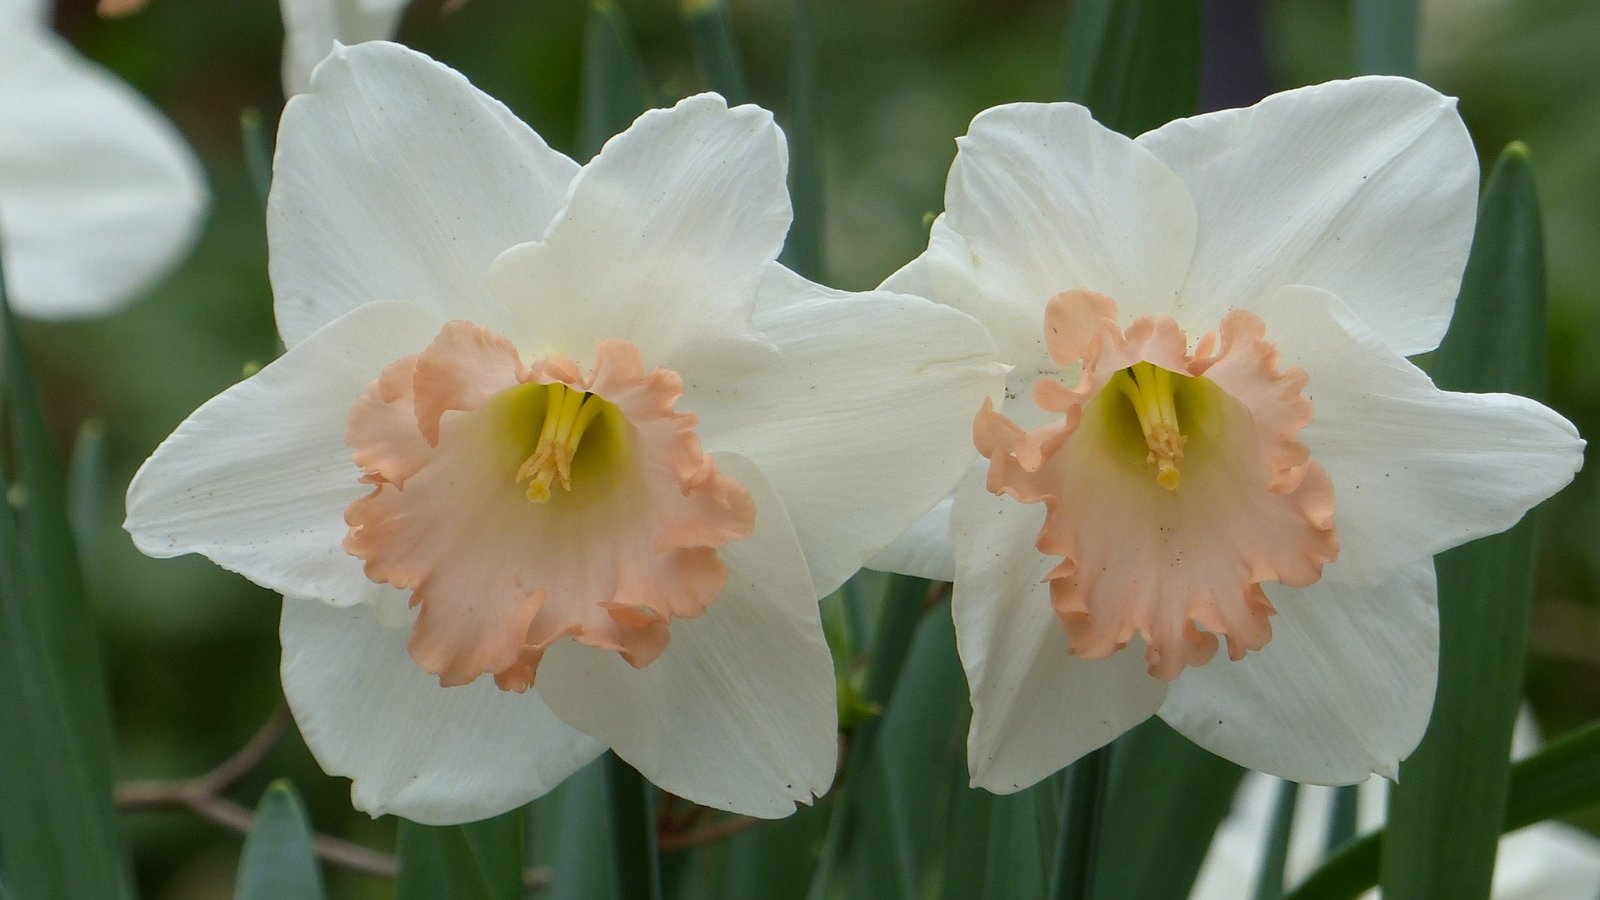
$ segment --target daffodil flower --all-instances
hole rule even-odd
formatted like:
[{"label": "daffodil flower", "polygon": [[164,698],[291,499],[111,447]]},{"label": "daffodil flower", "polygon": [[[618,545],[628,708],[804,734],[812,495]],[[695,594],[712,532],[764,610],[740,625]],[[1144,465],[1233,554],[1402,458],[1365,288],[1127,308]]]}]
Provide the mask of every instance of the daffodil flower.
[{"label": "daffodil flower", "polygon": [[451,69],[391,43],[338,48],[284,112],[268,214],[272,277],[285,356],[198,409],[154,454],[131,484],[127,527],[142,550],[157,557],[197,552],[286,596],[281,627],[284,690],[307,742],[326,770],[353,778],[356,806],[437,824],[490,816],[540,795],[609,746],[663,789],[703,804],[758,816],[780,816],[828,789],[836,759],[835,683],[815,604],[952,488],[972,460],[969,410],[1004,383],[989,337],[971,317],[916,297],[831,292],[774,263],[790,221],[784,140],[768,112],[705,94],[644,115],[582,169]]},{"label": "daffodil flower", "polygon": [[1477,181],[1476,155],[1451,99],[1406,78],[1362,78],[1278,94],[1253,107],[1179,120],[1132,140],[1107,130],[1076,104],[1008,104],[979,114],[960,144],[928,251],[884,285],[965,309],[987,325],[1010,365],[1004,413],[985,402],[973,427],[983,457],[946,508],[949,546],[940,548],[940,517],[928,517],[878,564],[954,579],[954,612],[974,710],[968,746],[973,784],[1003,793],[1027,787],[1155,713],[1202,746],[1243,765],[1299,781],[1342,784],[1393,772],[1419,741],[1429,715],[1437,672],[1438,632],[1432,553],[1508,527],[1579,469],[1582,444],[1569,421],[1525,397],[1442,392],[1405,357],[1435,348],[1449,323],[1473,229]]},{"label": "daffodil flower", "polygon": [[198,161],[171,124],[131,87],[80,55],[49,28],[50,6],[42,0],[0,0],[0,251],[10,301],[21,314],[44,319],[67,319],[109,313],[140,294],[188,251],[207,204],[207,191]]}]

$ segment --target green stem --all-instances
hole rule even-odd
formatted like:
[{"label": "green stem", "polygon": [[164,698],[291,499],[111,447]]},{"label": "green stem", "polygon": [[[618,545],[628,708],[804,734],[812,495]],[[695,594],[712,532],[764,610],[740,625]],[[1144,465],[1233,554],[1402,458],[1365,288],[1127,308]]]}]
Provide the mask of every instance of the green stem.
[{"label": "green stem", "polygon": [[1359,795],[1359,785],[1346,785],[1334,789],[1333,799],[1324,849],[1324,856],[1329,856],[1355,837],[1358,827]]}]

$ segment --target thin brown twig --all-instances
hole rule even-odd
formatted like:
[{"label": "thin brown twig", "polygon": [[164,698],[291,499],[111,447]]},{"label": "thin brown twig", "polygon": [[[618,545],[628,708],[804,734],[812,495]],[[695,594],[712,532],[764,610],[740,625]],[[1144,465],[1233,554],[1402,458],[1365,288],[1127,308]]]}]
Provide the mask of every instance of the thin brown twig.
[{"label": "thin brown twig", "polygon": [[[262,761],[284,734],[291,720],[287,708],[280,705],[249,741],[225,761],[206,773],[192,778],[167,781],[155,780],[126,782],[117,786],[114,797],[117,808],[125,810],[186,809],[211,822],[239,833],[249,833],[254,822],[254,812],[221,794]],[[355,843],[317,832],[312,838],[312,849],[317,858],[349,870],[381,878],[394,879],[399,871],[396,857]],[[548,887],[550,874],[547,868],[533,868],[524,872],[524,886],[531,891]]]},{"label": "thin brown twig", "polygon": [[769,820],[746,816],[736,816],[717,821],[709,825],[692,830],[663,833],[658,836],[658,847],[661,852],[672,852],[713,843],[744,832],[766,823]]}]

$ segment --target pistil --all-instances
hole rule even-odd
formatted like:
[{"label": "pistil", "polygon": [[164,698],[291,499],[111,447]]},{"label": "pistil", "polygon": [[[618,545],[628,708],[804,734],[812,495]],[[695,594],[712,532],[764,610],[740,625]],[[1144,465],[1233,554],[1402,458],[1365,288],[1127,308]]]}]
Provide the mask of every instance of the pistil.
[{"label": "pistil", "polygon": [[1172,372],[1147,362],[1141,361],[1112,375],[1111,383],[1128,399],[1134,410],[1149,451],[1146,461],[1157,466],[1157,483],[1168,491],[1175,492],[1180,482],[1178,463],[1183,459],[1183,447],[1188,439],[1181,431],[1176,412]]}]

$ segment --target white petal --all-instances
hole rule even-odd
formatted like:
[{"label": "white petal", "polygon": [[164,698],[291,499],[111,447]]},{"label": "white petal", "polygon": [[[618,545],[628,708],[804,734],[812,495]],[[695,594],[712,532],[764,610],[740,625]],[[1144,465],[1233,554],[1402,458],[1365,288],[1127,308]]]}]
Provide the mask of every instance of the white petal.
[{"label": "white petal", "polygon": [[727,454],[717,454],[718,466],[750,491],[758,510],[754,535],[720,550],[730,572],[724,591],[701,618],[673,620],[670,643],[660,657],[642,669],[633,669],[617,654],[562,640],[550,648],[540,665],[536,685],[552,709],[567,722],[611,745],[615,752],[663,790],[707,806],[765,818],[784,817],[828,789],[836,766],[836,695],[832,666],[803,558],[780,500],[749,461]]},{"label": "white petal", "polygon": [[1313,288],[1293,287],[1279,291],[1262,307],[1268,338],[1278,345],[1285,366],[1302,366],[1311,377],[1305,394],[1314,404],[1314,419],[1300,437],[1331,476],[1335,487],[1335,527],[1341,544],[1336,577],[1372,583],[1385,578],[1403,565],[1515,524],[1528,509],[1563,488],[1581,466],[1583,444],[1571,422],[1533,400],[1508,394],[1470,394],[1439,391],[1424,373],[1396,354],[1333,296]]},{"label": "white petal", "polygon": [[518,344],[547,353],[585,359],[599,338],[624,338],[639,346],[647,362],[685,372],[728,353],[746,354],[767,349],[748,324],[761,278],[781,247],[791,216],[785,180],[787,157],[783,137],[767,111],[747,105],[729,109],[719,95],[703,94],[680,101],[673,109],[648,111],[602,149],[574,181],[570,199],[542,242],[514,249],[495,261],[490,280],[495,294],[520,314],[520,326],[509,334]]},{"label": "white petal", "polygon": [[1419,743],[1431,712],[1438,667],[1438,621],[1432,560],[1411,563],[1390,580],[1374,585],[1355,585],[1327,577],[1304,589],[1264,586],[1279,614],[1273,618],[1273,639],[1262,649],[1235,663],[1223,658],[1184,671],[1172,686],[1160,716],[1199,745],[1242,766],[1304,783],[1347,784],[1362,781],[1374,773],[1394,778],[1399,764]]},{"label": "white petal", "polygon": [[[1079,287],[1113,296],[1124,315],[1169,314],[1186,275],[1195,242],[1196,212],[1183,183],[1146,149],[1093,121],[1087,109],[1073,104],[1009,104],[980,113],[959,145],[946,190],[946,222],[969,245],[972,275],[988,301],[1030,320],[1032,340],[1039,340],[1044,304],[1054,295]],[[990,317],[970,309],[987,325]]]},{"label": "white petal", "polygon": [[0,27],[0,245],[10,299],[19,312],[36,318],[60,319],[105,313],[138,295],[188,252],[207,203],[207,191],[199,164],[177,131],[137,91],[76,53],[55,35],[28,22],[9,22]]},{"label": "white petal", "polygon": [[311,92],[291,98],[282,117],[268,213],[270,264],[280,334],[290,347],[335,317],[369,301],[401,301],[425,307],[443,319],[464,318],[504,332],[508,316],[489,296],[486,277],[493,259],[508,247],[540,236],[562,202],[578,166],[552,149],[499,102],[477,90],[455,71],[398,45],[372,42],[336,50],[318,70]]},{"label": "white petal", "polygon": [[392,38],[407,0],[376,2],[370,0],[279,0],[285,35],[282,78],[286,97],[309,90],[312,71],[333,49],[335,42],[350,44]]},{"label": "white petal", "polygon": [[365,579],[360,561],[345,553],[341,545],[347,529],[343,516],[347,505],[368,492],[344,442],[349,409],[387,363],[427,346],[440,324],[421,309],[394,304],[374,304],[359,309],[327,326],[249,379],[234,386],[201,406],[153,453],[133,479],[128,492],[126,528],[141,551],[157,558],[197,553],[266,587],[296,596],[315,597],[337,605],[382,601],[396,591]]},{"label": "white petal", "polygon": [[1183,178],[1199,210],[1201,225],[1192,271],[1184,291],[1185,321],[1214,322],[1230,307],[1255,308],[1278,286],[1311,284],[1339,295],[1397,354],[1410,355],[1434,348],[1448,325],[1474,228],[1478,174],[1475,150],[1451,99],[1403,77],[1366,77],[1279,93],[1248,109],[1224,111],[1176,121],[1137,139]]},{"label": "white petal", "polygon": [[994,363],[995,349],[984,329],[970,317],[919,298],[879,292],[848,294],[814,284],[776,265],[764,282],[755,324],[782,352],[770,366],[729,378],[699,379],[691,372],[682,406],[701,415],[697,431],[708,450],[729,450],[751,459],[780,494],[806,555],[819,597],[830,593],[949,492],[978,454],[971,440],[972,421],[986,396],[1000,392],[1004,368]]},{"label": "white petal", "polygon": [[1022,504],[1009,497],[989,494],[980,475],[967,478],[957,492],[951,524],[957,565],[953,603],[959,650],[971,689],[973,715],[967,744],[972,786],[1007,794],[1032,785],[1147,719],[1161,704],[1167,685],[1147,674],[1144,656],[1136,643],[1106,659],[1085,660],[1068,653],[1069,640],[1051,606],[1047,584],[1040,581],[1059,559],[1044,556],[1033,547],[1046,513],[1042,504]]},{"label": "white petal", "polygon": [[411,630],[410,616],[398,627],[384,627],[365,609],[335,609],[313,600],[285,599],[281,625],[283,687],[302,736],[326,772],[353,779],[352,803],[375,817],[389,812],[424,824],[452,824],[485,818],[514,808],[542,795],[605,750],[603,745],[558,720],[535,691],[518,694],[499,690],[488,675],[462,687],[444,688],[412,662],[405,647]]},{"label": "white petal", "polygon": [[[954,553],[950,536],[950,520],[954,498],[953,493],[943,499],[915,522],[893,542],[868,561],[867,567],[876,570],[904,574],[939,581],[953,582],[955,575]],[[974,464],[981,471],[986,471],[987,461],[981,460]]]}]

